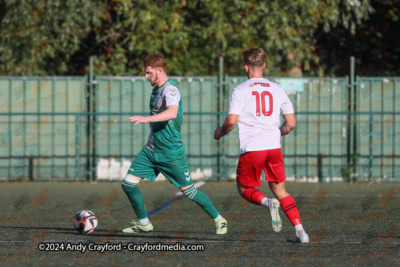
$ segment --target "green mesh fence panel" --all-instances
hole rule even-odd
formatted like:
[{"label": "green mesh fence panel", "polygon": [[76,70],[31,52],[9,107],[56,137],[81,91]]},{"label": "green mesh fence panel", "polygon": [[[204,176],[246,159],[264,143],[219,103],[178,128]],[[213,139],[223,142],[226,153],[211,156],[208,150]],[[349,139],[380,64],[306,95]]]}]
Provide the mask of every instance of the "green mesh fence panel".
[{"label": "green mesh fence panel", "polygon": [[356,96],[356,110],[367,114],[357,115],[355,119],[357,128],[355,141],[356,155],[358,155],[358,159],[354,172],[358,180],[369,181],[399,181],[399,162],[398,155],[400,138],[399,133],[400,128],[399,124],[400,86],[400,78],[387,78],[357,77]]},{"label": "green mesh fence panel", "polygon": [[[87,77],[0,77],[0,121],[2,125],[0,132],[0,180],[20,180],[25,179],[50,180],[123,179],[132,161],[147,142],[149,125],[134,125],[127,119],[134,115],[148,115],[149,100],[152,88],[148,81],[142,77],[96,77],[92,87],[88,87]],[[299,181],[333,181],[337,180],[370,181],[399,181],[399,160],[396,153],[400,145],[399,135],[400,131],[398,122],[400,98],[399,78],[385,78],[357,77],[354,89],[349,86],[348,78],[303,78],[304,91],[287,91],[295,109],[297,125],[292,133],[282,138],[282,148],[284,153],[287,179]],[[246,77],[226,77],[223,86],[219,86],[217,77],[170,77],[179,85],[182,96],[184,118],[182,134],[193,180],[234,179],[238,160],[240,154],[237,128],[219,142],[213,140],[213,131],[224,119],[228,109],[231,93],[235,86],[247,80]],[[283,78],[269,78],[272,82],[281,83]]]},{"label": "green mesh fence panel", "polygon": [[[0,130],[0,140],[1,144],[0,157],[0,178],[5,179],[16,180],[31,176],[35,179],[46,180],[74,178],[77,171],[79,176],[84,176],[84,159],[80,154],[76,155],[76,117],[74,112],[86,111],[85,95],[86,77],[1,77],[0,82],[0,119],[3,126]],[[79,132],[79,138],[81,142],[86,142],[85,135]],[[86,121],[82,117],[83,121],[79,121],[80,129],[85,126]],[[65,113],[62,116],[56,113]]]}]

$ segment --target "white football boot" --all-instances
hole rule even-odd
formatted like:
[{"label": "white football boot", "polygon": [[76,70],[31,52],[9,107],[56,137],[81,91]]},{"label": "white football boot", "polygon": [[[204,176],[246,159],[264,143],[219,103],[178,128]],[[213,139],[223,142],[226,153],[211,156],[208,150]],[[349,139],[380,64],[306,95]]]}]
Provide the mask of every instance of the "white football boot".
[{"label": "white football boot", "polygon": [[292,241],[295,243],[309,243],[309,237],[307,233],[303,230],[302,231],[302,232],[299,237],[298,235],[297,237],[298,233],[296,233],[296,238]]},{"label": "white football boot", "polygon": [[280,217],[279,212],[280,203],[277,199],[273,198],[269,200],[269,209],[272,220],[272,227],[275,232],[280,232],[282,228],[282,221]]}]

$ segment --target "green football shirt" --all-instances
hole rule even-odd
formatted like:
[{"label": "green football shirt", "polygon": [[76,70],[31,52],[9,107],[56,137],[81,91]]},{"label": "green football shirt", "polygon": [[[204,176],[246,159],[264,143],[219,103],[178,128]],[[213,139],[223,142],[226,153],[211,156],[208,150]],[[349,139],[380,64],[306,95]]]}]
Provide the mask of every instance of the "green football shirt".
[{"label": "green football shirt", "polygon": [[181,128],[183,119],[181,95],[177,84],[170,79],[160,87],[154,87],[151,95],[149,109],[150,107],[150,115],[156,115],[166,110],[168,105],[175,105],[179,107],[178,113],[176,118],[172,120],[161,122],[154,122],[150,123],[150,135],[146,147],[153,152],[171,152],[173,151],[178,153],[185,149],[181,137]]}]

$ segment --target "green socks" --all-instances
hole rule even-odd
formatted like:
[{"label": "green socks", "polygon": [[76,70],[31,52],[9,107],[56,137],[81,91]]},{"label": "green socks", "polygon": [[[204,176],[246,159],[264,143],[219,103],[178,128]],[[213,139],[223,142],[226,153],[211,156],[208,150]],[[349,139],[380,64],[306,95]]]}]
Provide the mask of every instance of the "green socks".
[{"label": "green socks", "polygon": [[216,219],[219,215],[218,211],[217,210],[209,198],[206,194],[200,191],[199,191],[192,185],[191,187],[181,192],[188,198],[192,200],[197,203],[200,207],[208,213],[212,219]]},{"label": "green socks", "polygon": [[122,187],[125,192],[127,195],[136,214],[139,220],[142,220],[147,218],[147,214],[144,202],[143,196],[139,188],[138,187],[138,183],[131,183],[125,180],[122,183]]},{"label": "green socks", "polygon": [[[139,220],[147,219],[147,214],[142,193],[138,187],[138,183],[131,183],[125,180],[122,183],[122,187],[128,197],[135,212]],[[181,191],[185,196],[190,199],[197,203],[203,210],[207,212],[212,219],[218,218],[219,214],[217,210],[209,198],[206,194],[197,190],[193,185],[188,189]]]}]

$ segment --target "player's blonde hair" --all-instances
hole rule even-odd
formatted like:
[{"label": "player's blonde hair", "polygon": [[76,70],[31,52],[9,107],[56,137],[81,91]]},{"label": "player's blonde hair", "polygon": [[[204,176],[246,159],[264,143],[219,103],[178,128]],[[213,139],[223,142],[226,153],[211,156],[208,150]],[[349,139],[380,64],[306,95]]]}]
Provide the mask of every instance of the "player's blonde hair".
[{"label": "player's blonde hair", "polygon": [[243,52],[243,58],[246,65],[255,66],[262,66],[265,62],[265,60],[267,56],[266,52],[261,48],[252,48],[254,49],[249,49]]},{"label": "player's blonde hair", "polygon": [[152,54],[148,56],[147,56],[144,61],[144,68],[148,67],[149,66],[153,68],[161,67],[165,72],[166,68],[166,62],[165,58],[158,54]]}]

